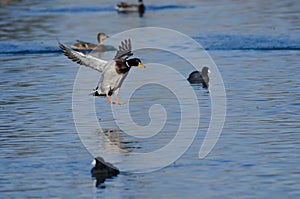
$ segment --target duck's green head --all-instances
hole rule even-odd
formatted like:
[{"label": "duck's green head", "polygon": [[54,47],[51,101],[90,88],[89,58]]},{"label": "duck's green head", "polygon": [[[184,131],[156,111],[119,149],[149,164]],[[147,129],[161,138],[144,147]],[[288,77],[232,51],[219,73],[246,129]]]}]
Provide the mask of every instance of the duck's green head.
[{"label": "duck's green head", "polygon": [[127,62],[129,66],[136,66],[140,68],[145,68],[140,59],[136,58],[133,58],[126,61]]}]

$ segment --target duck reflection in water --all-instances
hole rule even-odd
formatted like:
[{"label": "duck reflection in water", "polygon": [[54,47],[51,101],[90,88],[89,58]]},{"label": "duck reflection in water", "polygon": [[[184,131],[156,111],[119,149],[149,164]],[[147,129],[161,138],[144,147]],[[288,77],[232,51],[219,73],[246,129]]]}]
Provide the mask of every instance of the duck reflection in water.
[{"label": "duck reflection in water", "polygon": [[141,149],[141,147],[136,145],[137,141],[137,140],[132,138],[132,137],[127,135],[126,133],[121,133],[123,132],[119,129],[117,128],[115,129],[104,129],[103,132],[98,132],[100,133],[104,133],[104,134],[108,139],[110,143],[116,146],[120,149],[121,149],[125,152],[134,152],[140,149]]}]

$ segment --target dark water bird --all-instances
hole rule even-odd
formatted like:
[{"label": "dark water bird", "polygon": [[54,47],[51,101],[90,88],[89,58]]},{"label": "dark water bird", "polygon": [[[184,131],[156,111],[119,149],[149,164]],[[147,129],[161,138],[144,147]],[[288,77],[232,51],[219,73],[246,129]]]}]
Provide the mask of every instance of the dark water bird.
[{"label": "dark water bird", "polygon": [[143,2],[143,0],[139,0],[138,3],[139,4],[131,4],[126,2],[122,2],[118,3],[115,7],[116,10],[121,13],[138,12],[140,17],[144,17],[143,16],[145,12],[145,6]]},{"label": "dark water bird", "polygon": [[192,84],[202,84],[203,88],[208,88],[209,86],[209,77],[208,75],[210,72],[209,68],[205,66],[206,67],[203,67],[201,72],[197,71],[193,71],[189,76],[187,80]]},{"label": "dark water bird", "polygon": [[120,173],[119,169],[114,166],[111,164],[107,162],[105,162],[103,158],[99,157],[98,157],[94,159],[93,163],[94,167],[91,170],[91,172],[92,176],[96,178],[96,187],[97,187],[102,183],[108,178],[111,178],[118,175]]},{"label": "dark water bird", "polygon": [[[120,102],[118,96],[119,90],[123,82],[132,66],[136,66],[141,68],[145,68],[144,67],[140,59],[136,58],[128,59],[129,57],[133,55],[132,51],[131,43],[130,39],[122,41],[116,54],[113,60],[107,61],[94,57],[88,54],[86,55],[80,52],[75,51],[70,49],[64,45],[59,43],[59,46],[62,50],[65,56],[66,56],[73,61],[81,65],[84,65],[93,69],[101,73],[102,73],[102,82],[99,83],[95,90],[91,93],[95,96],[105,96],[110,104],[124,104]],[[113,102],[110,96],[115,93],[116,102]]]},{"label": "dark water bird", "polygon": [[97,37],[98,43],[98,44],[91,43],[79,40],[77,40],[77,43],[73,44],[72,47],[73,49],[78,50],[92,50],[96,48],[99,48],[104,47],[103,40],[107,39],[108,37],[109,39],[109,36],[102,32],[103,33],[98,33]]}]

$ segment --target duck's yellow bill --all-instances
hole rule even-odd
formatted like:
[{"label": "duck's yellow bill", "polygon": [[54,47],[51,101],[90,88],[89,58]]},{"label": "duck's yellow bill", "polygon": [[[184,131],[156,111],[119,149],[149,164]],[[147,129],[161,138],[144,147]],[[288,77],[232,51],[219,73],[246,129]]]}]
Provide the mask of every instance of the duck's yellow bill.
[{"label": "duck's yellow bill", "polygon": [[145,67],[140,61],[138,64],[139,69],[140,68],[145,68]]}]

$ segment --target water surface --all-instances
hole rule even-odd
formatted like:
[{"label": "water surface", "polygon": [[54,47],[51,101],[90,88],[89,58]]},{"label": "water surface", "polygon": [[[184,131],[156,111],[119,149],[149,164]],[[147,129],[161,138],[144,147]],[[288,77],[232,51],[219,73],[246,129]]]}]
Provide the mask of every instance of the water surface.
[{"label": "water surface", "polygon": [[[238,2],[229,0],[219,1],[187,1],[181,0],[169,2],[152,1],[146,2],[147,10],[144,18],[139,18],[137,14],[123,15],[115,12],[111,1],[35,1],[14,1],[0,9],[0,55],[1,63],[0,72],[0,121],[1,163],[0,192],[1,198],[102,198],[180,198],[184,197],[193,198],[299,198],[300,194],[299,186],[300,178],[299,161],[300,81],[298,77],[300,58],[300,26],[299,1],[260,1]],[[128,29],[152,26],[171,28],[189,35],[203,46],[214,60],[222,75],[227,95],[227,113],[225,126],[217,145],[205,159],[198,159],[198,153],[208,126],[210,117],[209,93],[200,86],[194,86],[201,109],[201,122],[196,138],[191,146],[182,157],[168,167],[150,173],[136,174],[124,172],[112,179],[107,179],[101,188],[96,188],[90,173],[92,157],[81,142],[74,125],[72,111],[72,94],[74,82],[79,66],[66,59],[59,50],[57,41],[69,44],[79,39],[96,42],[96,34],[101,31],[112,35]],[[163,146],[173,137],[177,127],[180,114],[169,102],[177,103],[174,96],[161,87],[151,85],[137,90],[131,102],[131,110],[137,123],[143,125],[149,122],[147,111],[150,101],[162,103],[168,112],[168,122],[161,134],[155,136],[151,139],[141,140],[126,136],[118,129],[109,111],[110,107],[104,99],[96,98],[97,116],[105,130],[114,129],[112,142],[121,135],[121,148],[134,151],[151,151]],[[186,78],[191,71],[191,67],[185,67],[184,63],[163,53],[153,52],[144,57],[146,63],[151,61],[175,66]],[[143,79],[146,75],[134,70],[133,74]],[[130,73],[124,85],[134,83]],[[95,128],[93,134],[96,139],[102,132]],[[87,88],[86,93],[90,92],[92,88]],[[138,52],[142,56],[148,53]]]}]

